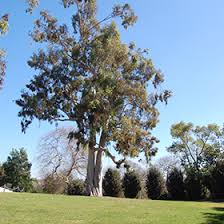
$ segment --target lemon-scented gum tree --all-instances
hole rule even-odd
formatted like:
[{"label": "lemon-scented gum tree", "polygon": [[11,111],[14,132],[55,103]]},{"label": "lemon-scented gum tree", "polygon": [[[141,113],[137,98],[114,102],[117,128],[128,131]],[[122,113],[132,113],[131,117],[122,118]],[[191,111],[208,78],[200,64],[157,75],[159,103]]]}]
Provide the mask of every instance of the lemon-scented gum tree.
[{"label": "lemon-scented gum tree", "polygon": [[[69,138],[74,138],[78,140],[77,148],[85,146],[88,151],[87,182],[87,191],[90,196],[102,196],[102,158],[105,153],[118,167],[125,162],[125,157],[137,157],[141,154],[145,155],[148,161],[156,151],[155,143],[157,139],[151,134],[151,130],[155,127],[158,121],[159,112],[156,106],[159,101],[166,102],[171,92],[157,87],[164,81],[162,74],[154,66],[146,51],[135,47],[135,45],[122,43],[120,34],[113,19],[120,18],[122,24],[125,29],[134,24],[137,18],[128,4],[114,6],[111,14],[101,20],[97,20],[97,4],[95,0],[83,1],[71,0],[63,2],[65,7],[76,7],[71,21],[73,29],[69,31],[69,26],[65,24],[59,24],[58,20],[45,11],[41,11],[41,18],[35,22],[35,28],[32,34],[33,40],[43,44],[43,48],[33,55],[28,62],[29,66],[36,70],[37,74],[26,87],[17,103],[21,108],[19,115],[22,119],[22,130],[25,131],[31,122],[35,119],[51,122],[58,122],[69,121],[74,123],[74,130],[69,134]],[[115,150],[122,158],[117,160],[114,154]]]}]

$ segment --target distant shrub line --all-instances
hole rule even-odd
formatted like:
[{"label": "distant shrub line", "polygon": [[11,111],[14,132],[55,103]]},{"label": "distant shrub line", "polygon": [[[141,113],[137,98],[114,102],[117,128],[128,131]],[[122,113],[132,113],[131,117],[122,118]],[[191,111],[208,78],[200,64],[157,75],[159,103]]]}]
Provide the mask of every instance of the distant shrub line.
[{"label": "distant shrub line", "polygon": [[105,174],[103,182],[104,194],[106,196],[116,197],[137,198],[149,198],[153,200],[191,200],[218,199],[224,199],[224,162],[219,160],[216,165],[212,167],[205,173],[200,172],[192,168],[185,170],[184,172],[179,169],[175,167],[170,170],[165,179],[161,172],[158,168],[154,167],[149,168],[142,183],[140,176],[137,171],[132,171],[126,172],[122,178],[117,170],[108,169]]}]

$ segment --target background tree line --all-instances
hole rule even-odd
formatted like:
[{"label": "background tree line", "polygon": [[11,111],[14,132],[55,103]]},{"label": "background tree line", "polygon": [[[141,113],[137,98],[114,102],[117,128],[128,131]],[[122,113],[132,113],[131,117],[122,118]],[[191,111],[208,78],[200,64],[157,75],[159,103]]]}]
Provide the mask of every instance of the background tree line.
[{"label": "background tree line", "polygon": [[[190,123],[179,122],[171,127],[171,134],[175,141],[167,149],[171,154],[175,155],[175,160],[170,156],[157,160],[156,165],[150,165],[149,169],[147,170],[132,162],[127,162],[125,168],[121,169],[114,169],[110,168],[105,172],[102,183],[103,189],[103,195],[114,197],[141,198],[179,200],[224,199],[224,171],[223,148],[223,129],[214,124],[205,126],[195,126]],[[77,150],[75,141],[71,142],[68,137],[71,128],[60,128],[55,131],[49,133],[41,139],[39,144],[37,161],[42,175],[38,181],[32,179],[30,174],[31,164],[28,160],[25,149],[13,150],[7,159],[0,167],[0,186],[7,185],[16,190],[23,191],[41,192],[50,193],[60,193],[72,195],[86,195],[86,180],[87,153],[85,149]]]}]

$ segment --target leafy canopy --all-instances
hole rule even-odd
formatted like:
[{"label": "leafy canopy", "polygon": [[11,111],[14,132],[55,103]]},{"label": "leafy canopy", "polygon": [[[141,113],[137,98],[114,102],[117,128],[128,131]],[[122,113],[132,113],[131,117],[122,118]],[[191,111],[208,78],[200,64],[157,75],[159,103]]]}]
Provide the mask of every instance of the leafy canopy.
[{"label": "leafy canopy", "polygon": [[197,170],[208,167],[213,164],[214,164],[217,159],[223,157],[223,131],[218,125],[214,124],[209,124],[206,126],[195,126],[191,123],[180,122],[171,126],[171,135],[175,141],[172,144],[167,150],[173,153],[179,157],[183,165],[188,168],[191,167],[195,168]]}]

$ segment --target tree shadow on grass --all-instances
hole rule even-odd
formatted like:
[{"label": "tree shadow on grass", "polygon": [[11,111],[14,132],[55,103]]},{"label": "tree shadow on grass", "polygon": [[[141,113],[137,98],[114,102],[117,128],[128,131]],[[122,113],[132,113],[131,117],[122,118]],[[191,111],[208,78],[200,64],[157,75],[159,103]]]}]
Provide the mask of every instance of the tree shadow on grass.
[{"label": "tree shadow on grass", "polygon": [[207,222],[203,224],[224,224],[224,207],[214,207],[216,208],[212,208],[214,212],[209,213],[205,213],[206,221]]}]

